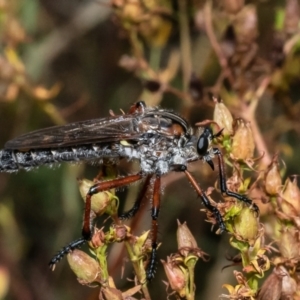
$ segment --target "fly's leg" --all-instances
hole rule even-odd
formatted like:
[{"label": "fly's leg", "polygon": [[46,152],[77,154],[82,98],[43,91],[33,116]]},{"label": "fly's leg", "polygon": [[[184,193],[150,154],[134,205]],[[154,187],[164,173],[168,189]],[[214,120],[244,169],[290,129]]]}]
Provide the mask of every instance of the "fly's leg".
[{"label": "fly's leg", "polygon": [[233,192],[229,190],[226,183],[226,179],[225,166],[222,153],[221,152],[218,148],[213,148],[213,153],[217,156],[218,160],[219,172],[219,179],[221,192],[231,197],[233,197],[250,205],[257,214],[259,214],[259,210],[258,206],[245,196],[238,193]]},{"label": "fly's leg", "polygon": [[91,217],[90,219],[91,211],[91,199],[94,194],[105,191],[115,188],[126,186],[143,178],[141,174],[135,174],[137,175],[132,175],[124,177],[106,181],[96,183],[95,185],[90,188],[86,196],[85,208],[84,213],[84,218],[82,231],[82,235],[87,241],[91,240],[93,233],[91,226]]},{"label": "fly's leg", "polygon": [[93,195],[103,191],[106,191],[111,189],[120,187],[125,186],[142,179],[142,174],[137,174],[135,175],[131,175],[126,177],[118,178],[111,180],[100,182],[97,183],[90,188],[86,196],[85,208],[84,213],[84,218],[82,230],[82,237],[79,239],[72,242],[60,250],[52,259],[49,264],[50,268],[53,269],[56,263],[60,261],[63,257],[63,256],[87,242],[91,240],[93,234],[91,218],[91,199]]},{"label": "fly's leg", "polygon": [[216,207],[212,205],[209,199],[205,193],[200,187],[193,176],[192,177],[191,173],[186,170],[186,168],[185,166],[182,170],[185,174],[192,185],[195,189],[197,193],[200,197],[203,203],[207,209],[213,213],[216,219],[218,224],[221,231],[221,232],[226,231],[226,227],[220,212]]},{"label": "fly's leg", "polygon": [[139,193],[137,198],[132,208],[129,210],[119,215],[119,219],[123,220],[132,218],[137,212],[138,211],[146,193],[152,176],[150,175],[149,174],[146,178],[145,183],[144,183],[142,188]]},{"label": "fly's leg", "polygon": [[152,219],[151,234],[152,234],[151,239],[151,244],[152,248],[149,261],[147,268],[147,280],[150,281],[154,278],[156,272],[157,250],[158,245],[157,241],[158,229],[158,223],[157,221],[159,213],[160,205],[160,198],[161,194],[160,191],[161,183],[161,179],[160,175],[157,175],[154,182],[153,193],[152,209],[151,214]]}]

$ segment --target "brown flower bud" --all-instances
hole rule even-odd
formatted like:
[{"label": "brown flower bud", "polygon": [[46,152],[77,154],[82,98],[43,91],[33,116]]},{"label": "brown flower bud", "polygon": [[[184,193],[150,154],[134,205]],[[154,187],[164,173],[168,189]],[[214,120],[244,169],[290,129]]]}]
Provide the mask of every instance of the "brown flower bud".
[{"label": "brown flower bud", "polygon": [[224,8],[227,13],[230,13],[235,14],[240,11],[240,10],[244,5],[244,0],[223,0],[222,3]]},{"label": "brown flower bud", "polygon": [[237,128],[236,127],[235,133],[233,137],[231,153],[235,159],[244,161],[252,158],[254,154],[255,145],[251,127],[249,122],[245,122],[244,120],[240,119],[238,119],[236,124]]},{"label": "brown flower bud", "polygon": [[277,157],[275,157],[269,167],[265,175],[265,187],[267,194],[273,196],[277,195],[282,184],[281,179]]},{"label": "brown flower bud", "polygon": [[138,59],[135,57],[133,57],[125,54],[123,55],[122,55],[119,61],[119,66],[130,72],[135,72],[140,67],[140,63]]},{"label": "brown flower bud", "polygon": [[215,103],[215,107],[214,111],[213,120],[219,125],[220,129],[223,129],[223,135],[231,135],[233,131],[233,118],[230,112],[223,102],[220,102],[215,99],[214,101]]},{"label": "brown flower bud", "polygon": [[93,236],[91,240],[92,247],[97,248],[98,248],[104,245],[105,243],[105,234],[102,228],[100,229],[95,228]]},{"label": "brown flower bud", "polygon": [[[172,29],[172,23],[166,18],[164,18],[159,15],[157,15],[153,14],[150,19],[144,22],[140,23],[139,28],[139,30],[144,39],[152,46],[157,47],[161,47],[165,45],[168,40],[169,37]],[[167,13],[171,12],[167,9],[165,9],[165,12]]]},{"label": "brown flower bud", "polygon": [[143,14],[143,10],[142,7],[139,2],[140,1],[125,1],[124,5],[122,8],[122,12],[121,16],[123,23],[124,21],[123,25],[126,25],[126,23],[133,23],[140,22]]},{"label": "brown flower bud", "polygon": [[258,235],[258,230],[259,226],[258,219],[254,211],[248,207],[244,207],[240,212],[234,219],[234,232],[238,235],[238,239],[243,239],[241,240],[247,241],[251,244],[254,243]]},{"label": "brown flower bud", "polygon": [[80,281],[87,284],[97,281],[99,281],[100,268],[97,262],[91,257],[84,252],[76,249],[67,255],[67,259],[70,266],[70,267]]},{"label": "brown flower bud", "polygon": [[190,231],[186,224],[186,222],[182,224],[177,220],[178,227],[177,232],[177,238],[178,248],[179,250],[183,249],[187,249],[181,251],[182,255],[186,256],[194,249],[198,249],[198,246],[196,241],[194,237]]},{"label": "brown flower bud", "polygon": [[287,34],[292,34],[296,33],[299,29],[300,13],[300,9],[298,0],[288,0],[286,1],[285,14],[284,25],[284,29]]},{"label": "brown flower bud", "polygon": [[7,294],[9,290],[10,284],[11,279],[12,281],[11,275],[8,269],[3,265],[1,266],[0,267],[0,299],[5,299]]},{"label": "brown flower bud", "polygon": [[262,286],[257,299],[260,300],[264,300],[268,299],[273,300],[277,300],[281,299],[282,289],[282,280],[284,275],[281,273],[279,267],[278,269],[274,269],[272,273],[267,278]]},{"label": "brown flower bud", "polygon": [[282,211],[286,214],[292,216],[298,216],[300,212],[300,192],[297,183],[297,178],[295,177],[294,176],[292,180],[289,178],[286,180],[282,195],[283,200],[282,203]]},{"label": "brown flower bud", "polygon": [[[116,197],[111,193],[107,191],[103,192],[100,192],[96,194],[93,195],[91,201],[91,209],[98,215],[102,215],[100,214],[106,213],[110,215],[115,214],[118,208],[118,202]],[[84,201],[86,201],[86,196],[89,190],[95,183],[92,181],[85,179],[83,179],[78,181],[80,193]]]},{"label": "brown flower bud", "polygon": [[177,292],[182,298],[185,297],[186,293],[185,288],[187,284],[187,280],[185,275],[184,274],[182,269],[170,260],[168,256],[167,261],[161,260],[162,263],[167,277],[169,282],[172,289],[173,290]]},{"label": "brown flower bud", "polygon": [[115,237],[117,242],[123,241],[126,237],[128,232],[128,228],[124,225],[116,225],[115,228]]},{"label": "brown flower bud", "polygon": [[291,277],[287,271],[286,270],[286,275],[283,277],[282,282],[282,299],[296,299],[292,297],[296,295],[295,294],[297,290],[297,284],[294,278]]},{"label": "brown flower bud", "polygon": [[257,38],[258,34],[258,24],[256,8],[254,5],[247,5],[243,7],[243,8],[236,16],[234,23],[234,29],[237,42],[237,43],[241,44],[245,44],[249,45],[251,43]]},{"label": "brown flower bud", "polygon": [[281,253],[282,257],[289,259],[291,259],[295,258],[299,256],[299,233],[293,228],[284,228],[281,233],[280,237],[279,238],[278,246]]},{"label": "brown flower bud", "polygon": [[290,276],[288,271],[282,266],[276,267],[264,283],[259,293],[258,300],[263,300],[268,299],[273,300],[282,299],[297,299],[294,298],[297,287],[296,281]]},{"label": "brown flower bud", "polygon": [[[149,244],[149,240],[148,238],[150,231],[145,231],[141,236],[135,237],[132,242],[132,248],[134,256],[141,256],[143,255],[145,251],[150,251],[151,247],[151,241]],[[129,257],[130,255],[132,253],[129,253]]]}]

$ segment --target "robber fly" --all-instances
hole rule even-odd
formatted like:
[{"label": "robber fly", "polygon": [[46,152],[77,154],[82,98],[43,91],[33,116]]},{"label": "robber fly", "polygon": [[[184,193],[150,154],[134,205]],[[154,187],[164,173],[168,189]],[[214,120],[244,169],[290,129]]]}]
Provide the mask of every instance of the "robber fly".
[{"label": "robber fly", "polygon": [[[213,134],[211,128],[204,128],[201,134],[194,133],[193,129],[182,117],[171,111],[154,107],[146,107],[145,103],[141,101],[134,104],[126,114],[109,116],[110,117],[80,122],[38,130],[21,136],[7,142],[4,148],[0,153],[0,172],[16,172],[22,169],[28,170],[43,165],[50,165],[62,162],[77,162],[94,163],[106,158],[117,160],[124,158],[137,160],[140,165],[140,171],[136,174],[95,183],[89,190],[86,196],[86,200],[81,238],[72,242],[61,250],[49,263],[52,268],[63,256],[91,239],[93,234],[93,229],[91,223],[91,198],[94,194],[111,189],[121,187],[143,179],[145,182],[142,191],[147,192],[147,185],[153,184],[152,193],[152,208],[151,212],[152,222],[152,248],[147,269],[147,280],[154,278],[158,244],[157,240],[158,226],[157,221],[159,214],[161,195],[161,176],[172,171],[184,173],[200,197],[204,205],[215,217],[221,231],[227,230],[218,208],[212,205],[209,199],[188,170],[188,164],[201,159],[206,162],[214,169],[213,157],[217,157],[220,187],[221,192],[251,205],[257,213],[259,208],[249,199],[245,196],[228,190],[226,183],[225,168],[222,154],[220,150],[211,146],[211,141],[222,133]],[[119,217],[123,218],[133,217],[138,210],[144,195],[140,195],[130,210]]]}]

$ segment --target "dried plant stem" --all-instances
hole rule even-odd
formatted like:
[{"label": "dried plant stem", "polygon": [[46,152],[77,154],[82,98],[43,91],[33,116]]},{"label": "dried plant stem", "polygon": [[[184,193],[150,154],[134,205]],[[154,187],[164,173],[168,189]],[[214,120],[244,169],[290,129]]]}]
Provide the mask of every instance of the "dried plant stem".
[{"label": "dried plant stem", "polygon": [[221,67],[225,76],[229,81],[232,86],[234,83],[234,79],[228,66],[226,57],[224,55],[216,37],[214,33],[213,27],[212,24],[212,5],[211,1],[207,1],[204,7],[204,15],[205,17],[204,22],[206,30],[207,35],[219,61]]},{"label": "dried plant stem", "polygon": [[158,71],[160,67],[161,53],[161,48],[157,47],[152,47],[150,51],[150,65],[151,69],[155,71],[156,72]]},{"label": "dried plant stem", "polygon": [[180,34],[180,38],[181,58],[182,62],[183,82],[183,92],[187,92],[188,90],[191,75],[192,71],[191,56],[191,46],[188,22],[187,13],[187,4],[185,0],[178,0],[179,12]]},{"label": "dried plant stem", "polygon": [[[29,51],[24,54],[24,59],[26,66],[26,72],[29,73],[31,78],[39,78],[56,58],[71,44],[73,40],[81,36],[108,18],[111,12],[111,7],[108,5],[99,5],[95,0],[82,5],[80,5],[74,14],[73,18],[64,26],[62,26],[53,31],[45,38],[41,39],[42,42],[32,43]],[[104,2],[108,4],[108,0]]]},{"label": "dried plant stem", "polygon": [[[139,265],[144,263],[142,261],[141,259],[137,258],[135,263],[133,260],[133,266],[135,273],[139,278],[138,277],[139,281],[141,278],[146,278],[146,273],[141,274],[141,270],[144,269]],[[141,282],[141,289],[144,295],[146,300],[151,300],[151,299],[147,285],[145,282],[147,281],[143,282],[145,283]],[[125,246],[129,256],[132,260],[134,258],[136,254],[132,251],[131,246],[129,242],[125,242]]]},{"label": "dried plant stem", "polygon": [[256,147],[258,151],[264,154],[261,160],[261,165],[262,167],[267,166],[271,163],[272,159],[265,142],[256,120],[255,114],[258,103],[264,93],[270,82],[270,77],[265,77],[262,81],[260,85],[254,94],[254,96],[251,101],[251,104],[243,109],[242,113],[242,117],[247,120],[251,122],[251,126],[253,134]]},{"label": "dried plant stem", "polygon": [[188,267],[189,271],[189,277],[190,275],[189,282],[189,293],[187,299],[190,300],[194,300],[195,298],[195,281],[194,274],[195,266],[193,265]]},{"label": "dried plant stem", "polygon": [[132,29],[129,33],[129,40],[131,44],[132,48],[133,55],[139,60],[143,60],[144,56],[143,46],[142,45],[137,35],[137,31]]}]

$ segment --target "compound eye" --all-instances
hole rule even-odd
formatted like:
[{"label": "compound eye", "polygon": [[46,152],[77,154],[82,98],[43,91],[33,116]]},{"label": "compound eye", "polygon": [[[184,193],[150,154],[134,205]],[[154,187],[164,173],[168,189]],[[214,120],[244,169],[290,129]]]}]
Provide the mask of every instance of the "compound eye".
[{"label": "compound eye", "polygon": [[209,128],[205,128],[203,132],[200,136],[197,145],[197,151],[199,155],[204,156],[207,154],[208,148],[209,147],[212,134],[211,130]]}]

